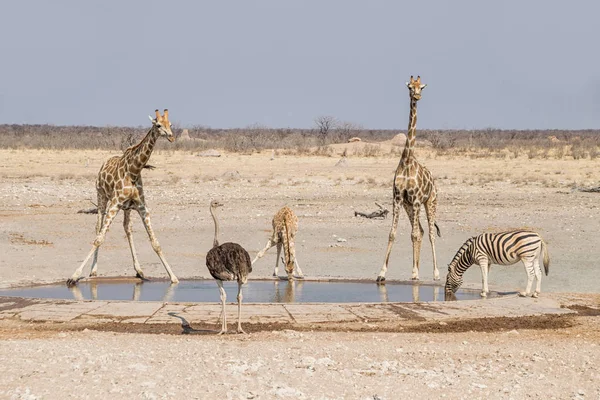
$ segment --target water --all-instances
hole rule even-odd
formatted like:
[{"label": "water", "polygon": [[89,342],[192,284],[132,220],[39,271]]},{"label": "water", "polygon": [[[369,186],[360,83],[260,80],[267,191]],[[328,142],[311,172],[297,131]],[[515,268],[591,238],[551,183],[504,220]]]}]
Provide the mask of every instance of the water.
[{"label": "water", "polygon": [[[379,302],[417,302],[444,301],[444,287],[404,283],[389,282],[385,285],[378,285],[373,282],[333,281],[268,281],[254,280],[243,286],[243,303],[309,303],[313,302],[334,303]],[[167,281],[150,281],[146,282],[104,279],[104,280],[80,282],[76,287],[69,288],[64,284],[47,285],[0,290],[0,296],[12,296],[32,298],[69,299],[82,300],[124,300],[147,301],[202,302],[220,302],[219,293],[215,280],[182,280],[178,285],[172,285]],[[465,300],[480,299],[479,291],[460,289],[456,294],[457,300]],[[226,290],[228,302],[235,302],[237,294],[237,282],[225,282],[224,286]]]}]

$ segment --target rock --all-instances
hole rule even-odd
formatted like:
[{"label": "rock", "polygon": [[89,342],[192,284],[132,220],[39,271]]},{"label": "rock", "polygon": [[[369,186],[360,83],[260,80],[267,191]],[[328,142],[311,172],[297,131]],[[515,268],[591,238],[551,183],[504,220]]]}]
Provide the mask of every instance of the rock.
[{"label": "rock", "polygon": [[178,139],[184,141],[191,140],[188,129],[183,129],[182,133],[181,134]]},{"label": "rock", "polygon": [[221,157],[221,155],[218,151],[213,149],[209,149],[198,154],[198,156],[203,157]]},{"label": "rock", "polygon": [[348,162],[346,157],[342,157],[335,165],[335,167],[346,167],[348,166]]},{"label": "rock", "polygon": [[399,133],[391,139],[391,144],[395,146],[404,146],[406,142],[407,137],[405,134],[401,133]]},{"label": "rock", "polygon": [[359,142],[360,142],[363,140],[359,137],[353,137],[349,139],[348,138],[348,143]]},{"label": "rock", "polygon": [[241,179],[241,177],[240,173],[236,170],[226,171],[222,176],[224,178],[232,180],[237,180]]},{"label": "rock", "polygon": [[337,238],[337,242],[347,242],[347,240],[343,238],[339,237],[341,238]]}]

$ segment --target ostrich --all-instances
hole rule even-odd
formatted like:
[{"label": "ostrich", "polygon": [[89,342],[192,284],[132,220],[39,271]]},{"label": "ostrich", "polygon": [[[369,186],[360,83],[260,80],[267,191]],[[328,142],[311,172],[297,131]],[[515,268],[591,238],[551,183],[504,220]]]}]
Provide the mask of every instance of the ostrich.
[{"label": "ostrich", "polygon": [[238,284],[238,293],[237,297],[238,305],[238,318],[237,333],[245,333],[241,326],[241,317],[242,285],[247,282],[248,274],[252,271],[251,260],[247,251],[240,244],[228,242],[219,245],[218,238],[219,230],[219,226],[216,214],[216,209],[224,204],[214,200],[210,204],[210,210],[214,223],[215,229],[213,247],[206,255],[206,264],[211,276],[215,279],[220,291],[220,297],[222,304],[222,310],[221,314],[222,322],[222,327],[219,335],[227,332],[226,314],[225,311],[226,293],[223,286],[223,281],[228,281],[237,280]]}]

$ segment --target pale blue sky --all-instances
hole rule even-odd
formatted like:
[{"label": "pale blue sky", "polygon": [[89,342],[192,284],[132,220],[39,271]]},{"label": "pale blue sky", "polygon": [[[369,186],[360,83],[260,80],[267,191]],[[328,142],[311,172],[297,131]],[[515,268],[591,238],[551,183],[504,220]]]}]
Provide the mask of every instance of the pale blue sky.
[{"label": "pale blue sky", "polygon": [[420,74],[427,87],[419,104],[419,128],[554,128],[569,129],[600,128],[600,70],[599,29],[600,1],[527,0],[482,1],[478,0],[401,1],[309,0],[130,1],[26,0],[3,2],[0,49],[0,123],[34,123],[104,125],[147,125],[147,116],[156,108],[169,108],[172,121],[185,125],[201,124],[216,127],[242,127],[256,123],[277,127],[311,127],[316,115],[327,114],[371,128],[406,129],[408,114],[408,94],[404,82],[412,75]]}]

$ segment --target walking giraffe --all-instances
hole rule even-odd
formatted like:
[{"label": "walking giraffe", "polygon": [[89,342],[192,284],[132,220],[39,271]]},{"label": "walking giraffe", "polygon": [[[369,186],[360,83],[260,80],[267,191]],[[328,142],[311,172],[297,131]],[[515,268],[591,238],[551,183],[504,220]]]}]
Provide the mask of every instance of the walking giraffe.
[{"label": "walking giraffe", "polygon": [[421,97],[421,92],[427,85],[421,83],[420,76],[415,80],[411,75],[410,82],[405,83],[409,89],[410,105],[409,123],[406,144],[394,176],[393,191],[393,212],[392,225],[389,237],[384,263],[377,278],[377,282],[381,283],[385,282],[385,275],[387,271],[390,254],[396,235],[400,209],[400,205],[404,207],[412,227],[411,237],[413,245],[413,259],[412,280],[419,280],[419,265],[423,231],[419,218],[421,205],[424,205],[429,225],[429,238],[432,248],[434,273],[434,280],[439,280],[435,249],[435,237],[434,226],[437,231],[438,236],[442,236],[435,220],[437,200],[436,188],[430,171],[419,163],[414,156],[414,148],[416,140],[417,104]]},{"label": "walking giraffe", "polygon": [[102,166],[99,172],[96,183],[98,210],[96,229],[96,236],[91,250],[81,264],[67,281],[67,286],[75,285],[81,277],[82,270],[93,254],[93,258],[90,276],[97,276],[97,261],[99,249],[111,224],[120,209],[124,210],[124,227],[131,252],[135,271],[137,276],[144,279],[144,275],[138,261],[133,240],[130,216],[131,210],[136,210],[139,214],[149,236],[152,246],[165,268],[172,283],[177,283],[178,279],[172,271],[163,254],[159,243],[151,226],[149,212],[145,202],[141,172],[149,159],[159,136],[163,136],[173,143],[174,138],[168,118],[168,112],[166,108],[162,117],[157,109],[155,120],[151,116],[152,127],[140,143],[125,150],[123,155],[109,158]]}]

